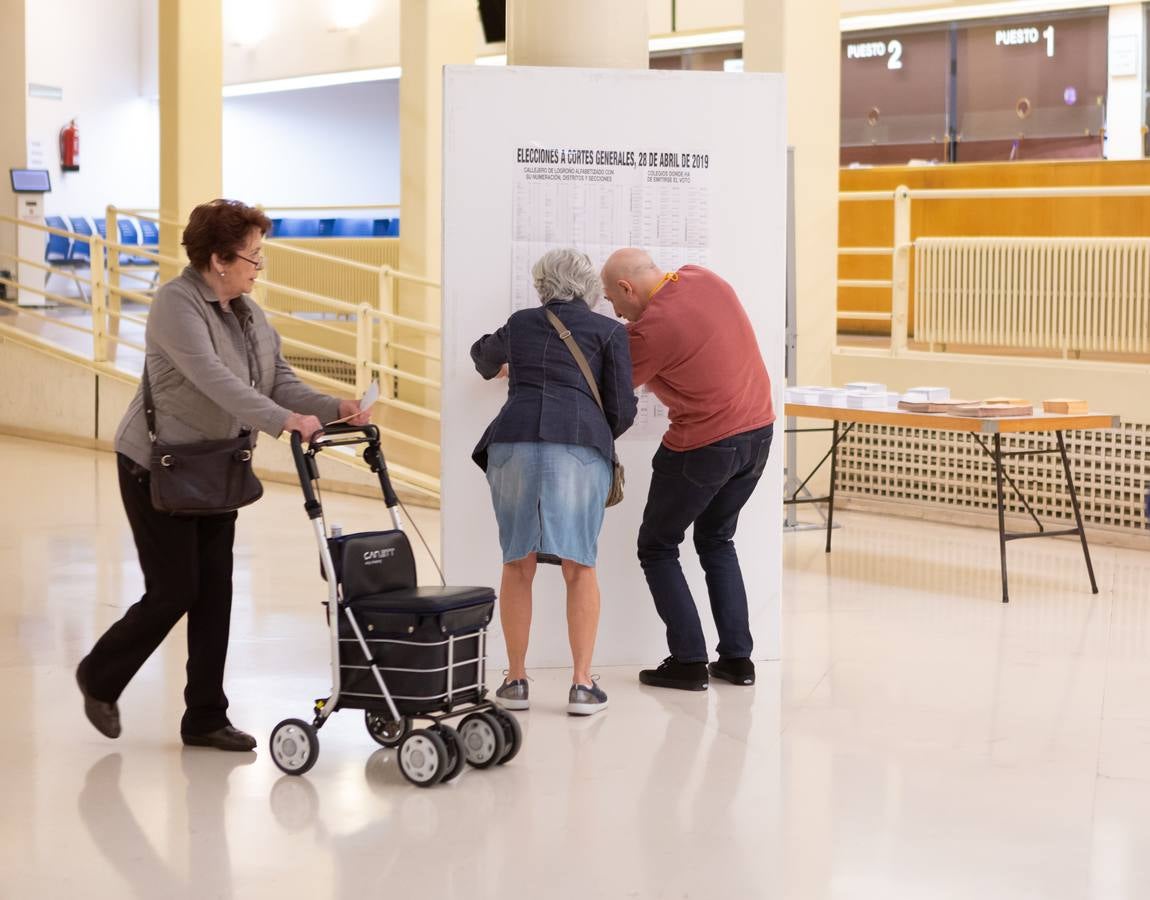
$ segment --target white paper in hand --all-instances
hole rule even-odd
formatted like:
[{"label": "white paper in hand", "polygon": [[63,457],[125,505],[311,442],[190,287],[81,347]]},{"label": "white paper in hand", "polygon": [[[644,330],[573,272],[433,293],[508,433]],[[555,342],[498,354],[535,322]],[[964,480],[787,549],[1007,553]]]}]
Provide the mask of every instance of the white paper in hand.
[{"label": "white paper in hand", "polygon": [[359,411],[334,420],[324,426],[346,423],[361,413],[370,409],[378,399],[380,391],[378,381],[373,381],[365,393],[359,404]]},{"label": "white paper in hand", "polygon": [[373,380],[360,402],[360,410],[363,411],[371,409],[380,396],[379,381]]}]

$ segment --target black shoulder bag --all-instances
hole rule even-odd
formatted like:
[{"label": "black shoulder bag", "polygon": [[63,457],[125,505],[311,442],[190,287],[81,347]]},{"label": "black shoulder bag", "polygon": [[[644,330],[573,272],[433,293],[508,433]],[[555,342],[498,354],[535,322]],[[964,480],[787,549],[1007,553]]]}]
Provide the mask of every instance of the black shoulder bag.
[{"label": "black shoulder bag", "polygon": [[[560,319],[549,310],[545,310],[548,319],[570,351],[589,386],[593,396],[600,409],[605,412],[597,383],[585,357],[571,333],[563,324]],[[611,507],[622,501],[625,481],[624,467],[619,461],[617,455],[612,447],[612,481],[606,500],[605,507]]]},{"label": "black shoulder bag", "polygon": [[246,432],[235,438],[180,444],[164,444],[156,440],[155,412],[146,365],[142,377],[146,422],[152,446],[150,465],[150,492],[152,505],[157,511],[182,516],[204,516],[230,512],[254,502],[262,496],[263,488],[252,468],[252,443],[250,433]]}]

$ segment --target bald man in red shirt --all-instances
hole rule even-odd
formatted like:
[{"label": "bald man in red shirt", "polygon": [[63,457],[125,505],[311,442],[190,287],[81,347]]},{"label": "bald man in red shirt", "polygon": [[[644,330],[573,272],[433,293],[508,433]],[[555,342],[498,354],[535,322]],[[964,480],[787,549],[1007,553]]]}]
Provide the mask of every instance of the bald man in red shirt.
[{"label": "bald man in red shirt", "polygon": [[[627,320],[635,386],[644,384],[668,407],[670,424],[653,459],[652,481],[638,538],[638,556],[658,612],[665,625],[670,654],[658,668],[640,671],[640,681],[648,685],[689,690],[706,690],[710,675],[744,686],[755,682],[746,592],[733,540],[740,512],[752,494],[768,461],[774,420],[770,380],[749,318],[731,286],[713,272],[693,264],[665,273],[643,249],[626,248],[611,254],[602,271],[603,288],[617,315]],[[717,662],[710,663],[699,615],[679,561],[679,547],[692,524],[694,545],[705,573],[710,604],[719,637]]]}]

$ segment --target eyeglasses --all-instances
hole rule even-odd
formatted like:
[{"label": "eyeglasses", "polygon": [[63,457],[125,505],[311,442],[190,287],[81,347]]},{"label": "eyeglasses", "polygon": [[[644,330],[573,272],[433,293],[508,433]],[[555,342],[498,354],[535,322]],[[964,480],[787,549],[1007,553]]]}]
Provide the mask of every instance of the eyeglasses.
[{"label": "eyeglasses", "polygon": [[262,255],[254,259],[238,253],[235,256],[252,264],[258,270],[262,270],[265,265],[265,259]]}]

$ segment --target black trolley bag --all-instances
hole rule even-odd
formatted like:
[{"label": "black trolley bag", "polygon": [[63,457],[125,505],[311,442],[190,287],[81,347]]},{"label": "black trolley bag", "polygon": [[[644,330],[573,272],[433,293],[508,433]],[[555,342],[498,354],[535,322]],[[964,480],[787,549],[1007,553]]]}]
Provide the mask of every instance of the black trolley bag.
[{"label": "black trolley bag", "polygon": [[[426,787],[458,777],[467,763],[478,769],[508,762],[518,753],[523,738],[516,717],[487,700],[485,677],[487,627],[493,615],[495,592],[489,587],[418,587],[414,555],[402,525],[398,500],[391,485],[375,426],[337,425],[314,435],[306,448],[297,433],[291,436],[293,457],[321,558],[321,574],[327,582],[326,618],[331,636],[332,695],[315,701],[313,720],[285,719],[272,730],[270,745],[274,763],[287,774],[303,774],[315,764],[319,752],[318,733],[332,713],[342,708],[363,709],[368,733],[379,745],[396,748],[401,772],[415,785]],[[389,530],[330,536],[314,486],[319,477],[316,456],[328,447],[363,444],[363,459],[377,476],[393,525]],[[428,722],[424,727],[413,727],[416,719]],[[460,718],[457,728],[448,722]]]}]

